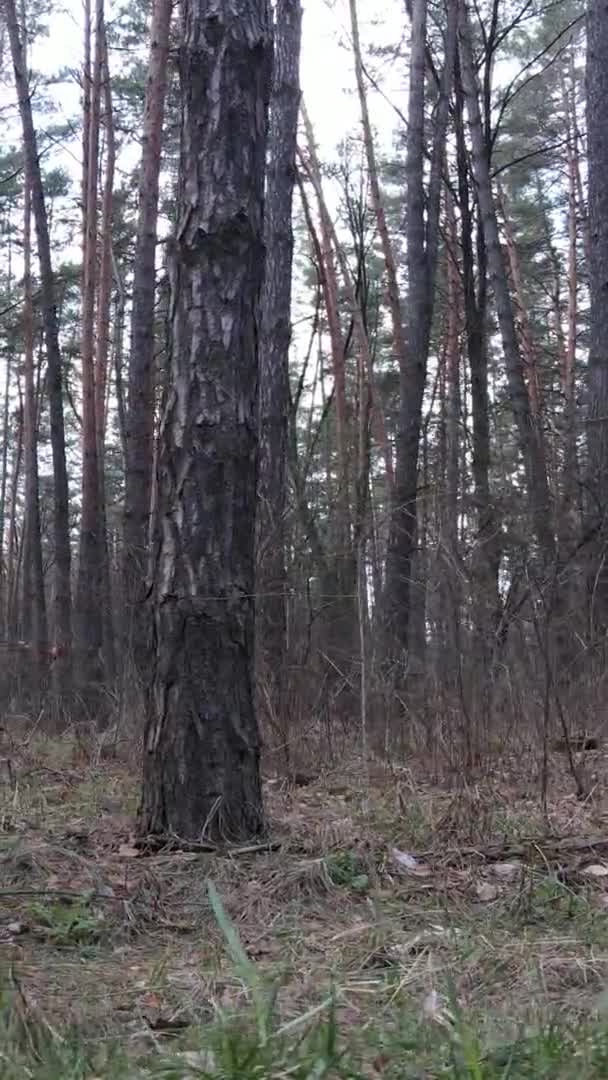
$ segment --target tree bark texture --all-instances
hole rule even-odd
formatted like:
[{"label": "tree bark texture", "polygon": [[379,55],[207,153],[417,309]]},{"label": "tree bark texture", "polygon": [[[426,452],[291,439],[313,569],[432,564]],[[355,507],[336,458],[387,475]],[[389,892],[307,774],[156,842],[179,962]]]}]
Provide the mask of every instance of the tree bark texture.
[{"label": "tree bark texture", "polygon": [[140,828],[143,834],[173,832],[185,837],[238,838],[255,835],[263,828],[258,736],[253,696],[255,516],[257,457],[257,401],[259,310],[264,263],[263,208],[267,113],[272,56],[269,11],[264,0],[184,0],[180,68],[182,104],[179,220],[171,258],[171,381],[161,427],[158,466],[159,531],[153,578],[152,617],[154,664],[147,704]]},{"label": "tree bark texture", "polygon": [[275,18],[273,85],[270,113],[264,232],[266,249],[265,281],[263,291],[260,348],[260,453],[258,487],[257,635],[259,667],[268,694],[267,703],[274,716],[281,717],[286,707],[285,697],[287,653],[285,520],[286,500],[286,463],[289,402],[289,348],[291,336],[291,292],[293,249],[292,206],[296,169],[296,144],[300,94],[299,69],[302,12],[300,0],[278,0]]},{"label": "tree bark texture", "polygon": [[126,458],[123,577],[128,626],[127,635],[140,676],[145,670],[146,638],[144,603],[151,493],[154,432],[154,363],[156,275],[155,270],[161,146],[166,90],[172,0],[155,0],[152,15],[149,64],[144,105],[142,151],[139,179],[139,205],[134,269],[126,426]]}]

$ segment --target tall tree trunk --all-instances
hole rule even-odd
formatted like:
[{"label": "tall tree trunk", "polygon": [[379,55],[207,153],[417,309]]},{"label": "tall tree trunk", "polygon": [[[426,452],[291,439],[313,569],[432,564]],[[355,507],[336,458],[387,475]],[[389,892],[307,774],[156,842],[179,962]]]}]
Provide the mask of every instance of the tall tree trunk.
[{"label": "tall tree trunk", "polygon": [[184,0],[180,75],[182,102],[179,216],[172,256],[171,325],[172,378],[161,430],[158,467],[160,539],[153,576],[153,627],[155,659],[148,700],[144,741],[144,770],[140,828],[143,834],[172,832],[184,837],[224,839],[255,835],[263,826],[258,737],[253,694],[255,521],[256,500],[258,336],[260,293],[264,273],[263,212],[267,106],[270,88],[272,45],[269,11],[265,0]]},{"label": "tall tree trunk", "polygon": [[569,95],[565,78],[562,73],[562,96],[566,118],[567,140],[568,202],[567,220],[568,226],[567,280],[568,284],[567,319],[567,336],[563,356],[561,376],[562,391],[564,399],[564,455],[562,483],[564,529],[571,534],[577,499],[578,475],[578,460],[576,440],[576,414],[575,383],[578,319],[577,191],[577,157],[574,97]]},{"label": "tall tree trunk", "polygon": [[[334,392],[336,439],[336,453],[338,462],[336,527],[335,532],[335,546],[339,553],[343,552],[350,544],[351,514],[349,449],[350,445],[349,414],[346,391],[345,344],[340,324],[338,296],[339,292],[334,253],[333,226],[323,194],[321,167],[318,158],[314,133],[304,102],[302,102],[302,114],[304,122],[308,154],[307,168],[311,177],[319,211],[320,233],[319,237],[312,216],[304,187],[300,183],[300,191],[305,218],[316,259],[323,297],[329,335]],[[339,569],[336,574],[339,588],[340,574]],[[352,593],[350,582],[346,588]]]},{"label": "tall tree trunk", "polygon": [[[8,350],[5,357],[5,371],[3,405],[3,421],[2,426],[3,434],[0,485],[0,584],[1,588],[0,603],[0,625],[4,630],[6,626],[8,603],[8,582],[5,535],[6,527],[6,515],[8,476],[8,451],[10,436],[10,402],[12,371],[11,354]],[[7,297],[10,301],[12,294],[12,245],[10,231],[7,238],[8,257],[7,280]]]},{"label": "tall tree trunk", "polygon": [[395,256],[387,225],[380,189],[373,134],[368,108],[359,32],[356,0],[349,0],[356,77],[369,179],[371,198],[384,259],[387,282],[387,296],[393,335],[394,347],[402,376],[405,377],[407,358],[402,307]]},{"label": "tall tree trunk", "polygon": [[110,348],[110,325],[112,270],[112,213],[115,161],[115,144],[111,85],[105,23],[102,22],[102,68],[106,146],[105,170],[102,203],[99,288],[98,293],[95,367],[96,423],[100,517],[100,588],[104,668],[107,681],[113,685],[116,673],[115,666],[113,612],[106,514],[105,465],[106,405],[108,382],[108,359]]},{"label": "tall tree trunk", "polygon": [[79,557],[75,606],[76,622],[77,666],[80,691],[92,713],[96,713],[99,707],[99,686],[102,674],[101,664],[103,636],[102,627],[102,596],[101,507],[100,502],[95,373],[95,304],[98,280],[97,266],[99,138],[102,83],[104,0],[96,0],[95,15],[95,45],[90,97],[88,140],[88,155],[83,176],[83,189],[86,193],[83,247],[83,287],[81,344],[82,388],[82,494]]},{"label": "tall tree trunk", "polygon": [[4,9],[10,41],[20,115],[23,131],[24,153],[31,182],[32,206],[35,221],[41,282],[41,296],[47,356],[54,486],[54,515],[53,528],[55,556],[54,611],[54,629],[57,658],[53,668],[58,690],[67,695],[71,689],[71,590],[70,571],[71,563],[68,486],[66,461],[62,387],[62,370],[55,296],[55,284],[51,258],[49,232],[36,137],[33,120],[27,73],[20,37],[14,0],[3,0]]},{"label": "tall tree trunk", "polygon": [[589,406],[587,420],[587,436],[589,460],[587,484],[589,520],[597,530],[592,571],[593,603],[592,619],[599,632],[604,632],[608,626],[608,562],[605,555],[608,538],[608,304],[606,298],[606,284],[608,280],[608,126],[604,115],[608,98],[608,20],[603,0],[588,0],[587,15],[587,123],[590,253],[590,325],[588,375]]},{"label": "tall tree trunk", "polygon": [[19,611],[19,579],[21,564],[22,546],[17,519],[18,493],[23,457],[23,435],[24,417],[23,400],[19,376],[17,380],[19,403],[16,415],[15,445],[13,455],[8,521],[7,587],[7,609],[6,638],[14,641],[18,635]]},{"label": "tall tree trunk", "polygon": [[300,94],[299,67],[302,12],[300,0],[278,0],[275,15],[273,90],[271,99],[265,208],[265,230],[266,264],[262,303],[260,350],[260,448],[258,485],[257,638],[260,672],[265,681],[269,711],[285,723],[287,646],[286,596],[287,587],[285,537],[287,430],[289,407],[289,348],[291,336],[291,292],[293,249],[292,204],[296,170],[296,144]]},{"label": "tall tree trunk", "polygon": [[471,33],[466,10],[462,6],[459,28],[460,61],[471,136],[473,173],[475,178],[488,260],[505,360],[510,400],[519,440],[519,447],[524,466],[529,504],[537,540],[544,560],[549,561],[554,554],[555,540],[552,523],[552,506],[547,476],[542,429],[532,416],[524,374],[522,358],[517,339],[514,315],[505,263],[499,239],[496,209],[492,192],[488,157],[482,126],[478,87],[471,42]]},{"label": "tall tree trunk", "polygon": [[456,44],[456,0],[449,1],[444,68],[441,80],[429,184],[428,210],[425,221],[424,166],[425,154],[425,131],[424,126],[427,2],[423,0],[414,0],[411,6],[412,18],[406,170],[407,182],[408,348],[406,362],[400,373],[400,403],[397,442],[397,465],[393,493],[387,555],[384,609],[389,654],[401,663],[407,658],[412,567],[417,541],[417,493],[422,411],[434,300],[434,283],[438,251],[441,175],[450,90],[452,86]]},{"label": "tall tree trunk", "polygon": [[512,298],[520,351],[524,367],[524,378],[526,383],[531,417],[535,425],[541,425],[542,404],[536,350],[530,325],[516,242],[506,198],[499,181],[496,188],[496,201],[501,213],[507,256]]},{"label": "tall tree trunk", "polygon": [[144,608],[148,530],[150,516],[154,428],[155,267],[162,132],[166,91],[172,0],[154,0],[150,37],[150,53],[144,107],[142,149],[138,195],[139,205],[134,269],[127,405],[123,577],[128,637],[134,660],[141,676],[146,668],[146,632]]},{"label": "tall tree trunk", "polygon": [[[31,181],[26,163],[24,178],[24,230],[23,235],[24,281],[24,374],[25,392],[24,415],[24,463],[25,483],[23,573],[22,634],[24,640],[33,644],[36,666],[40,663],[48,636],[41,536],[37,442],[38,423],[35,387],[34,354],[34,318],[32,288],[31,257]],[[32,675],[42,677],[42,671],[33,671]]]}]

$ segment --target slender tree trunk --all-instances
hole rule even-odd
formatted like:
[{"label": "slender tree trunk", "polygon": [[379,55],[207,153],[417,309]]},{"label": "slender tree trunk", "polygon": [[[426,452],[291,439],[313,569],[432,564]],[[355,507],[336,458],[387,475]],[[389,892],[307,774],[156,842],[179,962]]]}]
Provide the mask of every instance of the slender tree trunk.
[{"label": "slender tree trunk", "polygon": [[54,484],[54,536],[55,558],[54,619],[55,643],[57,658],[53,668],[58,690],[66,695],[71,689],[71,593],[70,570],[71,563],[68,489],[63,410],[61,357],[48,224],[28,83],[27,70],[23,55],[14,0],[3,0],[4,9],[10,41],[20,115],[23,131],[24,152],[31,183],[33,212],[35,221],[40,269],[43,318],[47,355]]},{"label": "slender tree trunk", "polygon": [[508,208],[500,183],[497,183],[497,205],[501,213],[505,238],[512,293],[512,300],[517,318],[517,326],[520,351],[524,367],[524,376],[527,389],[530,411],[534,424],[538,426],[541,422],[542,407],[536,350],[531,331],[520,268],[516,243]]},{"label": "slender tree trunk", "polygon": [[[3,433],[1,475],[0,482],[0,582],[1,586],[0,609],[0,624],[5,630],[7,621],[8,601],[8,583],[5,534],[6,528],[6,504],[8,473],[8,449],[10,437],[9,425],[10,419],[10,401],[12,368],[10,351],[7,349],[4,360],[5,372],[3,406]],[[8,258],[7,287],[7,296],[10,301],[12,294],[12,246],[10,232],[7,238]]]},{"label": "slender tree trunk", "polygon": [[150,36],[150,53],[144,105],[142,152],[139,176],[139,205],[134,269],[126,424],[126,482],[125,486],[123,579],[129,643],[141,677],[146,668],[147,640],[143,602],[146,590],[147,550],[150,514],[154,436],[154,364],[156,272],[155,268],[161,147],[167,77],[172,0],[154,0]]},{"label": "slender tree trunk", "polygon": [[319,238],[312,216],[304,187],[300,183],[300,192],[304,214],[317,263],[329,333],[333,381],[336,429],[336,451],[338,462],[336,548],[343,552],[350,542],[351,516],[349,448],[350,444],[349,415],[346,390],[345,345],[340,324],[338,297],[339,292],[333,245],[333,226],[323,195],[322,176],[312,127],[304,102],[302,107],[307,143],[309,168],[318,207],[321,233]]},{"label": "slender tree trunk", "polygon": [[96,419],[95,354],[95,303],[98,280],[97,267],[99,142],[103,60],[103,35],[104,7],[103,0],[96,0],[95,15],[95,45],[91,87],[88,138],[88,157],[85,162],[86,171],[83,175],[83,189],[86,193],[83,250],[84,281],[83,285],[81,347],[82,383],[82,487],[80,541],[75,610],[76,616],[77,668],[81,694],[92,712],[96,713],[99,707],[99,686],[102,675],[101,665],[103,637],[102,626],[102,550],[98,447]]},{"label": "slender tree trunk", "polygon": [[107,530],[105,480],[106,401],[108,385],[108,358],[110,347],[110,325],[112,270],[112,213],[115,161],[115,144],[111,85],[105,23],[100,28],[102,35],[102,68],[106,146],[105,172],[102,202],[99,287],[98,294],[95,369],[96,425],[100,516],[100,578],[102,633],[105,676],[110,685],[114,683],[116,673],[115,666],[113,610]]},{"label": "slender tree trunk", "polygon": [[266,701],[272,714],[286,724],[287,626],[286,600],[287,588],[285,537],[287,430],[289,407],[289,348],[291,336],[291,292],[293,249],[292,204],[296,170],[296,144],[300,94],[299,66],[302,12],[300,0],[278,0],[275,17],[273,91],[271,100],[265,208],[265,235],[266,261],[262,305],[260,349],[260,449],[258,485],[257,635],[259,666],[268,694]]},{"label": "slender tree trunk", "polygon": [[397,463],[388,541],[384,606],[389,655],[403,663],[407,657],[410,614],[410,589],[417,534],[417,494],[422,410],[434,300],[434,284],[438,251],[441,175],[449,99],[453,78],[456,43],[456,8],[454,0],[448,5],[448,27],[443,75],[441,81],[429,185],[428,213],[425,221],[424,165],[425,153],[425,128],[424,124],[427,4],[425,0],[414,0],[411,6],[412,18],[406,170],[407,180],[408,348],[406,363],[401,369],[399,423],[397,441]]},{"label": "slender tree trunk", "polygon": [[153,627],[155,658],[146,716],[141,832],[220,840],[255,835],[263,826],[258,737],[253,694],[255,521],[256,500],[258,335],[260,296],[264,270],[263,207],[267,115],[272,53],[270,18],[266,0],[184,0],[181,57],[182,110],[179,215],[172,256],[171,325],[172,377],[161,430],[158,467],[160,541],[153,574]]},{"label": "slender tree trunk", "polygon": [[471,136],[473,173],[475,178],[491,277],[504,353],[511,406],[518,434],[520,450],[524,466],[530,510],[538,543],[545,561],[549,561],[554,556],[555,540],[552,523],[552,508],[546,468],[543,434],[531,413],[520,350],[518,345],[507,273],[499,238],[496,210],[492,193],[488,159],[483,134],[477,81],[471,43],[470,29],[465,9],[461,8],[459,35],[461,68]]},{"label": "slender tree trunk", "polygon": [[[468,361],[471,377],[471,395],[473,438],[472,467],[478,531],[479,558],[476,562],[477,598],[475,609],[476,645],[484,654],[500,619],[498,580],[500,561],[500,529],[490,485],[491,448],[490,441],[487,348],[487,259],[483,230],[478,220],[476,243],[474,239],[474,223],[470,205],[469,166],[464,123],[464,94],[459,61],[457,57],[455,88],[455,117],[458,181],[461,226],[460,239],[462,254],[464,314]],[[475,265],[475,248],[477,255],[477,269]]]},{"label": "slender tree trunk", "polygon": [[[24,231],[23,235],[24,281],[24,374],[25,392],[24,415],[24,457],[25,489],[23,559],[22,638],[35,646],[34,656],[37,669],[46,648],[48,636],[41,538],[37,441],[38,430],[35,385],[34,356],[34,319],[32,289],[31,256],[31,181],[26,163],[24,179]],[[31,673],[38,676],[39,684],[43,671],[37,670]]]},{"label": "slender tree trunk", "polygon": [[606,283],[608,279],[608,126],[604,115],[608,98],[608,20],[603,0],[587,0],[587,133],[590,242],[590,319],[588,377],[589,405],[587,418],[588,466],[588,516],[597,533],[591,576],[592,580],[592,628],[603,634],[608,626],[608,562],[605,557],[608,535],[608,304],[606,300]]},{"label": "slender tree trunk", "polygon": [[349,0],[350,15],[355,65],[355,69],[369,179],[371,197],[384,259],[387,282],[387,296],[393,335],[394,347],[402,376],[406,375],[407,353],[403,323],[403,313],[394,252],[386,221],[379,183],[373,133],[369,114],[359,32],[356,0]]},{"label": "slender tree trunk", "polygon": [[316,157],[314,132],[303,100],[301,110],[305,128],[308,149],[313,148],[313,154],[304,164],[306,173],[312,184],[319,207],[322,220],[325,220],[328,234],[328,242],[334,253],[337,260],[353,322],[358,348],[362,351],[372,395],[372,415],[376,422],[377,437],[384,454],[387,480],[387,486],[391,486],[393,479],[393,471],[389,445],[385,428],[384,417],[374,389],[373,365],[365,323],[348,264],[343,248],[338,239],[336,230],[328,211],[323,193],[319,163]]},{"label": "slender tree trunk", "polygon": [[[561,375],[562,392],[564,399],[564,456],[562,480],[563,516],[571,527],[577,500],[578,474],[578,460],[576,440],[576,414],[575,383],[578,319],[577,190],[577,157],[574,114],[574,101],[570,99],[564,76],[562,82],[562,91],[567,127],[568,207],[567,215],[568,229],[567,279],[568,285],[567,318],[567,335],[565,347],[562,352],[563,360]],[[567,533],[572,531],[565,522]]]},{"label": "slender tree trunk", "polygon": [[22,546],[17,521],[18,493],[23,457],[23,437],[24,413],[20,379],[16,381],[18,388],[19,404],[16,415],[15,444],[13,455],[8,521],[7,589],[7,611],[6,638],[13,641],[18,637],[19,607],[19,580]]}]

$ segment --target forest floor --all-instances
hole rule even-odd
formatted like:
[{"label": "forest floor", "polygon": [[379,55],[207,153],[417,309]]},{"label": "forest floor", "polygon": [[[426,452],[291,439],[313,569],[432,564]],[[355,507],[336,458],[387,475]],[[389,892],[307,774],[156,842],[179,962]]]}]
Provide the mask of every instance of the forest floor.
[{"label": "forest floor", "polygon": [[607,1077],[608,1063],[608,752],[585,755],[595,776],[592,794],[584,803],[576,799],[562,755],[554,755],[546,816],[541,813],[537,778],[525,776],[521,758],[496,766],[485,780],[430,784],[422,767],[364,767],[356,760],[299,788],[273,778],[265,784],[272,847],[228,853],[172,852],[143,855],[133,844],[133,829],[138,791],[138,766],[126,760],[95,761],[71,735],[54,739],[7,740],[0,752],[0,1072],[1,1080],[148,1077],[404,1078]]}]

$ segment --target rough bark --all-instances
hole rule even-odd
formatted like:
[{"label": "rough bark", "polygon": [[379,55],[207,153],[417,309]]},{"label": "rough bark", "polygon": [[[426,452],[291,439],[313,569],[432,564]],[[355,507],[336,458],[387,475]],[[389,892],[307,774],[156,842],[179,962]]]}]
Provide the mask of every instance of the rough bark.
[{"label": "rough bark", "polygon": [[165,102],[172,0],[155,0],[152,15],[149,63],[144,106],[142,152],[139,176],[139,205],[134,269],[126,424],[126,449],[127,453],[125,486],[123,579],[128,625],[128,639],[141,676],[146,666],[146,632],[143,608],[151,495],[154,425],[155,265],[162,133]]},{"label": "rough bark", "polygon": [[289,348],[291,336],[291,290],[293,251],[292,204],[296,170],[296,144],[300,93],[299,68],[302,12],[300,0],[278,0],[275,17],[273,88],[271,97],[264,229],[266,260],[262,305],[260,348],[260,451],[258,484],[257,635],[259,670],[267,691],[266,703],[273,717],[281,717],[284,724],[287,652],[286,592],[287,586],[285,538],[287,433],[289,408]]},{"label": "rough bark", "polygon": [[55,565],[54,600],[53,604],[55,645],[58,658],[53,668],[58,690],[64,694],[71,690],[71,592],[70,573],[71,559],[69,525],[68,483],[66,462],[62,388],[62,370],[55,293],[55,284],[51,258],[48,222],[29,92],[27,69],[23,56],[14,0],[2,0],[9,34],[19,108],[23,132],[24,153],[31,181],[33,214],[35,222],[40,269],[42,313],[47,354],[48,376],[47,381],[50,409],[54,489],[54,506],[53,529]]},{"label": "rough bark", "polygon": [[256,501],[258,332],[260,293],[264,270],[263,209],[267,109],[272,55],[269,11],[264,0],[184,0],[180,68],[182,107],[178,226],[171,256],[171,382],[161,428],[158,465],[159,539],[153,574],[152,618],[154,661],[145,725],[141,832],[221,839],[251,836],[263,829],[258,736],[253,695],[255,511]]},{"label": "rough bark", "polygon": [[589,460],[587,483],[588,493],[588,511],[590,523],[598,530],[592,569],[593,591],[593,621],[602,632],[608,625],[608,565],[605,554],[608,531],[608,126],[604,115],[608,98],[608,19],[605,0],[588,0],[587,17],[587,68],[586,75],[587,97],[588,192],[590,237],[590,313],[588,379],[589,405],[587,419],[587,436]]}]

